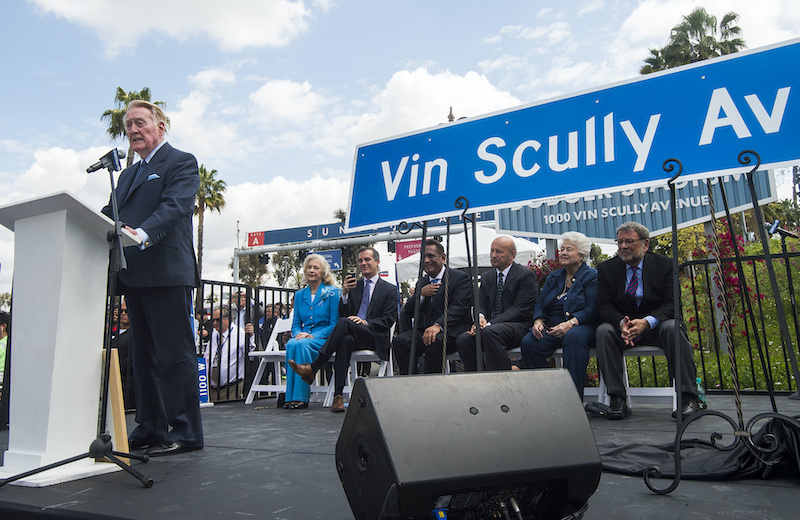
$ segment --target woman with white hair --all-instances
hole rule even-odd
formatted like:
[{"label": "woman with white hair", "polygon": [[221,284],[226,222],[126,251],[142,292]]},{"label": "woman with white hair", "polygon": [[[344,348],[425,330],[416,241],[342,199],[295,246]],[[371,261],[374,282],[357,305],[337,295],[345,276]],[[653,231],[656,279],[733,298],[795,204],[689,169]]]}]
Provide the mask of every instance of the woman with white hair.
[{"label": "woman with white hair", "polygon": [[597,316],[597,271],[586,264],[592,245],[586,236],[578,232],[566,232],[561,236],[558,256],[561,268],[549,274],[534,307],[534,321],[531,331],[520,341],[525,368],[546,368],[550,366],[548,359],[558,348],[562,347],[564,364],[573,379],[582,400],[590,349],[594,347]]},{"label": "woman with white hair", "polygon": [[[320,254],[308,254],[303,262],[303,274],[308,285],[294,294],[294,311],[292,329],[292,338],[286,343],[286,359],[292,359],[300,363],[310,363],[317,358],[320,349],[333,330],[339,318],[339,289],[334,286],[335,281],[327,261]],[[295,371],[287,370],[287,387],[284,408],[291,409],[307,408],[310,395],[310,388]]]}]

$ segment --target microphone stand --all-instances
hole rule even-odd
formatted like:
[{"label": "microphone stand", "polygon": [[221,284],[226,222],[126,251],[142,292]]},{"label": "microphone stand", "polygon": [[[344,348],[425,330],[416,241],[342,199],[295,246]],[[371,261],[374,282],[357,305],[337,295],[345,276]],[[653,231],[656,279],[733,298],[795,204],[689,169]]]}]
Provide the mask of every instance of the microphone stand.
[{"label": "microphone stand", "polygon": [[103,348],[104,358],[102,373],[97,436],[90,444],[88,452],[72,457],[0,480],[0,487],[12,482],[52,469],[87,458],[99,461],[105,459],[114,463],[123,470],[138,479],[146,489],[152,487],[154,480],[145,476],[120,459],[120,457],[136,460],[145,463],[149,461],[149,455],[139,455],[115,451],[111,436],[106,430],[111,352],[111,334],[113,322],[113,309],[119,271],[127,268],[122,242],[122,225],[120,221],[113,173],[119,169],[119,161],[115,160],[103,163],[108,169],[111,188],[112,213],[115,225],[113,231],[109,231],[107,237],[110,244],[110,253],[106,301],[105,332]]}]

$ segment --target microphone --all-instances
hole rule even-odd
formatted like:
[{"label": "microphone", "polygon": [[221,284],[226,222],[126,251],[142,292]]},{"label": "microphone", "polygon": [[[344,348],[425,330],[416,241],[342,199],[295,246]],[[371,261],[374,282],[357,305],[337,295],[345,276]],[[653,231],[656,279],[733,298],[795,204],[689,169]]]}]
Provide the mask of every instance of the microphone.
[{"label": "microphone", "polygon": [[121,168],[120,159],[124,159],[126,156],[126,151],[114,148],[110,151],[102,157],[101,157],[99,161],[90,166],[86,171],[88,173],[92,173],[102,168],[107,168],[116,171]]},{"label": "microphone", "polygon": [[800,235],[784,228],[779,227],[780,220],[776,220],[771,224],[765,222],[764,226],[768,231],[771,234],[777,233],[784,237],[799,239]]}]

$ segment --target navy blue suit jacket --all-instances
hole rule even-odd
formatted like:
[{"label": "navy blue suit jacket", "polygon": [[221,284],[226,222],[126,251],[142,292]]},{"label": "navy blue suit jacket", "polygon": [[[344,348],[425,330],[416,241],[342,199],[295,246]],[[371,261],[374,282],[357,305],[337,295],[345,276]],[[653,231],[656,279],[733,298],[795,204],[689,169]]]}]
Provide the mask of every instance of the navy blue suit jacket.
[{"label": "navy blue suit jacket", "polygon": [[[379,357],[384,360],[388,360],[390,345],[390,330],[397,320],[398,292],[395,286],[380,278],[373,289],[367,310],[366,320],[374,338],[375,350]],[[356,287],[349,291],[347,304],[340,303],[339,314],[341,318],[357,315],[362,300],[364,288],[364,281],[362,277],[357,283]]]},{"label": "navy blue suit jacket", "polygon": [[482,275],[479,293],[480,311],[491,324],[505,322],[516,322],[528,327],[532,326],[533,318],[533,310],[539,291],[538,283],[532,270],[513,262],[503,286],[501,314],[492,319],[491,316],[495,301],[497,285],[497,269],[491,269]]},{"label": "navy blue suit jacket", "polygon": [[[133,228],[142,228],[148,233],[152,245],[143,250],[132,246],[124,249],[128,266],[127,270],[119,273],[119,279],[125,285],[131,287],[165,287],[184,286],[197,287],[199,283],[192,236],[192,216],[199,185],[198,163],[193,155],[178,150],[165,143],[156,153],[133,184],[139,162],[124,170],[120,175],[116,192],[120,219],[123,223]],[[111,200],[101,211],[113,219]]]},{"label": "navy blue suit jacket", "polygon": [[[470,313],[472,293],[472,286],[470,277],[465,273],[451,269],[447,269],[445,276],[449,276],[448,287],[447,332],[449,337],[456,337],[470,328],[472,324],[472,317]],[[435,323],[444,329],[445,323],[444,309],[445,291],[444,280],[442,286],[435,295],[424,299],[421,309],[420,325],[418,329],[419,334]],[[408,300],[403,308],[403,317],[406,330],[410,330],[416,304],[422,288],[430,283],[430,278],[427,274],[417,284],[414,295]]]},{"label": "navy blue suit jacket", "polygon": [[[564,317],[558,323],[548,323],[549,326],[555,326],[562,321],[566,321],[575,317],[581,325],[595,326],[598,314],[598,299],[597,295],[598,279],[597,271],[585,264],[581,264],[574,276],[564,302]],[[533,317],[534,321],[538,318],[548,319],[544,308],[555,300],[563,289],[566,279],[566,270],[562,268],[549,274],[540,293],[534,308]]]}]

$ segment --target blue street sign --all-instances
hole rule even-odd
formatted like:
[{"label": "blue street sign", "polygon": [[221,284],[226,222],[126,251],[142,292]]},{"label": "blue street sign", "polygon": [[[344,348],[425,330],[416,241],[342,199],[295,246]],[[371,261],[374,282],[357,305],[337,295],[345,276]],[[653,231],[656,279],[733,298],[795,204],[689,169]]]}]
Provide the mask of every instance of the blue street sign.
[{"label": "blue street sign", "polygon": [[326,259],[329,264],[332,271],[338,271],[342,269],[342,254],[340,249],[333,249],[335,250],[314,251],[314,253],[322,256]]},{"label": "blue street sign", "polygon": [[[248,247],[253,247],[271,244],[283,244],[321,240],[326,240],[396,231],[397,226],[388,226],[372,229],[368,232],[346,232],[344,223],[325,224],[268,231],[248,232]],[[479,222],[495,220],[494,212],[489,211],[479,214],[477,218]],[[443,218],[440,222],[429,222],[430,227],[447,225]],[[451,221],[451,224],[461,223],[459,218],[459,222]]]},{"label": "blue street sign", "polygon": [[200,404],[205,404],[209,403],[209,390],[207,368],[205,358],[201,357],[197,357],[199,393],[200,399]]},{"label": "blue street sign", "polygon": [[800,68],[786,65],[800,62],[800,38],[785,43],[708,60],[565,97],[358,146],[356,150],[348,211],[347,231],[458,214],[461,210],[454,207],[457,197],[467,197],[471,212],[603,194],[608,192],[662,185],[672,174],[663,170],[664,160],[677,157],[684,166],[683,180],[749,171],[738,162],[738,153],[748,148],[759,152],[764,170],[800,161],[800,105],[796,100],[800,83]]},{"label": "blue street sign", "polygon": [[[548,238],[557,238],[566,231],[578,231],[597,241],[613,241],[616,237],[616,228],[624,222],[634,221],[644,225],[650,230],[652,236],[658,236],[671,230],[670,192],[668,186],[664,185],[564,200],[552,203],[541,202],[520,207],[498,210],[498,228],[503,232],[518,236],[532,236]],[[682,228],[711,220],[707,186],[705,180],[676,181],[677,216],[678,227]],[[723,184],[731,212],[739,212],[752,206],[749,188],[744,174],[723,177]],[[771,171],[758,171],[753,177],[760,205],[777,200],[774,176]],[[724,217],[720,185],[715,178],[712,182],[714,196],[713,200],[718,219]]]}]

